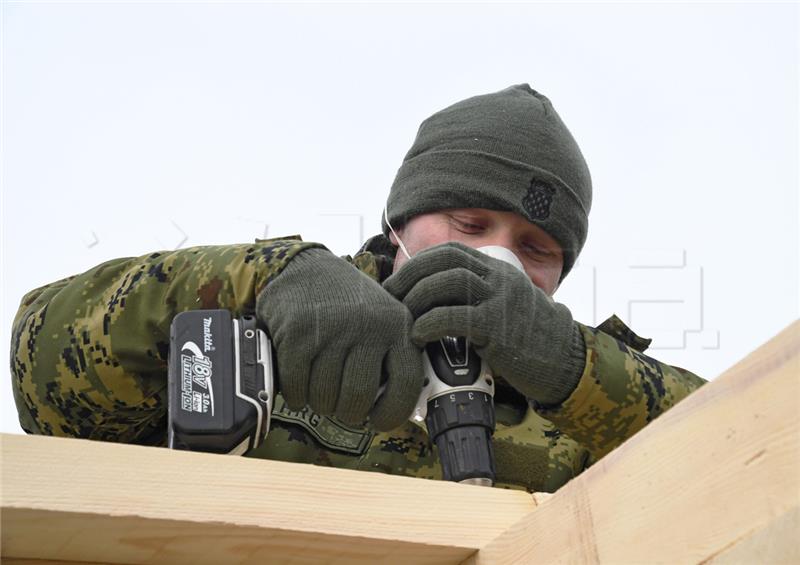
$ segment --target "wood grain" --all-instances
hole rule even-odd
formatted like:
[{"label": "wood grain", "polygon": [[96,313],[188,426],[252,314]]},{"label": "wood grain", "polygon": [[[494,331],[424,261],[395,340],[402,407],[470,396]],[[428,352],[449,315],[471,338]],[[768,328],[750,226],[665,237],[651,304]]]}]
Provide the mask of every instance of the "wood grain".
[{"label": "wood grain", "polygon": [[119,563],[254,563],[268,561],[290,563],[459,563],[536,506],[530,494],[521,492],[305,465],[81,440],[35,436],[2,435],[2,556],[7,557]]},{"label": "wood grain", "polygon": [[797,510],[800,505],[800,321],[795,323],[712,382],[693,394],[552,496],[464,563],[474,565],[517,563],[671,563],[736,562],[768,547],[771,562],[789,561],[798,554]]},{"label": "wood grain", "polygon": [[717,554],[704,561],[703,565],[727,565],[760,563],[774,565],[784,564],[793,565],[800,563],[800,508],[796,507],[769,522],[764,528],[756,530],[733,542]]}]

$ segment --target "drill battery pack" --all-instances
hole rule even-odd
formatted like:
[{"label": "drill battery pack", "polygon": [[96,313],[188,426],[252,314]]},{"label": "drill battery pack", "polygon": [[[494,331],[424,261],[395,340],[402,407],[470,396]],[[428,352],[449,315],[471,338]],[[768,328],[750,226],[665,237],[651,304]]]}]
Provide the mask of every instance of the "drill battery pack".
[{"label": "drill battery pack", "polygon": [[272,348],[267,334],[256,327],[255,316],[249,316],[233,319],[228,309],[186,311],[174,317],[171,327],[168,378],[168,444],[170,448],[197,451],[241,455],[258,446],[268,434],[274,392],[274,362]]}]

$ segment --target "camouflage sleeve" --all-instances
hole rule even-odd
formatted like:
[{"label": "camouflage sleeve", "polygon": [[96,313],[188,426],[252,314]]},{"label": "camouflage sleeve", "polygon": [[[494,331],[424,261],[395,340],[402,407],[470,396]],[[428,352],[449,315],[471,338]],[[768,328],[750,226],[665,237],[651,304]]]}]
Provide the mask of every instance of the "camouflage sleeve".
[{"label": "camouflage sleeve", "polygon": [[166,432],[166,379],[170,323],[176,313],[192,309],[228,308],[236,315],[254,311],[257,293],[301,250],[322,245],[303,242],[296,236],[244,244],[196,247],[108,261],[85,272],[38,288],[25,295],[13,322],[10,354],[13,392],[22,428],[29,433],[77,437],[130,443],[163,444]]},{"label": "camouflage sleeve", "polygon": [[585,340],[587,355],[584,371],[575,390],[565,402],[554,408],[532,406],[540,415],[554,423],[562,432],[586,447],[590,451],[592,461],[598,460],[632,436],[650,422],[706,382],[689,371],[662,363],[640,352],[650,342],[632,334],[628,339],[621,335],[631,346],[603,331],[579,324]]}]

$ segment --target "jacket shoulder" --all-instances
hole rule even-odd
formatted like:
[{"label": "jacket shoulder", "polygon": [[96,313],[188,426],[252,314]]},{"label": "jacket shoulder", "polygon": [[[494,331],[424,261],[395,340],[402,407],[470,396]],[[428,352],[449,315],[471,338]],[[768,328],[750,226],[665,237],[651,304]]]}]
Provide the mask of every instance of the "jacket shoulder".
[{"label": "jacket shoulder", "polygon": [[595,328],[621,341],[636,351],[643,352],[648,348],[653,339],[644,338],[639,336],[635,333],[618,317],[614,313],[611,316]]}]

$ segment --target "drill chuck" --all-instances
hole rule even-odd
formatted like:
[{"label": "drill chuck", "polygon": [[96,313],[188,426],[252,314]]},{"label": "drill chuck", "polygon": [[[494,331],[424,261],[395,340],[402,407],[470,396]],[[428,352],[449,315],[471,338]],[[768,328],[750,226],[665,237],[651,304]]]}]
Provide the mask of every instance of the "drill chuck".
[{"label": "drill chuck", "polygon": [[428,414],[426,421],[428,432],[438,450],[444,480],[461,482],[472,479],[483,479],[491,486],[495,477],[495,470],[492,446],[492,436],[495,426],[493,399],[488,393],[468,390],[458,390],[428,401]]}]

